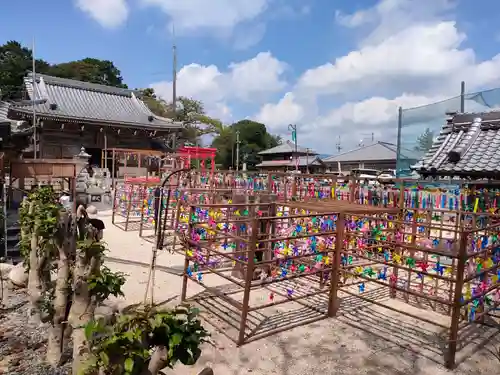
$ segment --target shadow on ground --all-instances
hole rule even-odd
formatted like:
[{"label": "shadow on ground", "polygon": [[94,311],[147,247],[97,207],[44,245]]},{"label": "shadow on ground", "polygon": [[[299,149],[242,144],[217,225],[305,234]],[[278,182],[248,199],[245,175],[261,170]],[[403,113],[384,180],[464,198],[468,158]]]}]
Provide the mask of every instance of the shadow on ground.
[{"label": "shadow on ground", "polygon": [[[449,373],[442,367],[447,348],[445,343],[448,337],[447,331],[399,313],[393,312],[360,299],[355,296],[341,297],[341,306],[336,318],[318,321],[327,313],[328,296],[325,294],[302,299],[300,304],[296,302],[249,312],[245,330],[247,346],[265,347],[271,342],[281,350],[277,360],[280,364],[279,374],[287,375],[300,373],[301,362],[342,363],[344,370],[332,371],[331,365],[320,369],[329,373],[374,374],[437,374],[429,369],[440,368],[443,374]],[[498,350],[500,346],[498,328],[475,324],[461,330],[457,356],[460,373],[493,371],[499,363]],[[237,339],[241,318],[241,311],[220,298],[205,291],[192,297],[201,309],[203,318],[221,334],[227,337],[233,342]],[[389,299],[389,288],[380,288],[364,293],[364,297],[380,301]],[[281,293],[294,284],[283,282],[267,289],[275,293]],[[252,368],[252,360],[245,355],[246,350],[239,350],[241,364]],[[219,288],[226,293],[234,292],[234,285],[230,284]],[[303,326],[294,330],[287,329],[297,326]],[[234,374],[247,373],[234,370]],[[283,332],[274,335],[278,330]],[[219,363],[224,359],[218,358]]]}]

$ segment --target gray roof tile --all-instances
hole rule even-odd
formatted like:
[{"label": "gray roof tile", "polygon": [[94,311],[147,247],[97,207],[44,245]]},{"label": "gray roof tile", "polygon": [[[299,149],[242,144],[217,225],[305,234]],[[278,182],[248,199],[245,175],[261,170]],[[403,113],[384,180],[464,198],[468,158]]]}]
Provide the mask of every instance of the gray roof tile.
[{"label": "gray roof tile", "polygon": [[468,113],[456,115],[445,124],[430,150],[419,163],[412,168],[423,174],[481,178],[500,177],[500,111],[484,113]]},{"label": "gray roof tile", "polygon": [[[294,158],[290,160],[274,160],[264,161],[256,165],[258,167],[284,166],[293,167],[296,165],[296,159]],[[308,165],[311,166],[320,166],[324,164],[319,157],[313,156],[300,156],[298,165],[304,167]]]},{"label": "gray roof tile", "polygon": [[[323,159],[323,161],[327,163],[338,162],[350,162],[369,161],[392,160],[397,160],[397,146],[391,143],[379,141],[370,145],[363,146],[353,150],[349,151]],[[402,148],[401,152],[401,156],[407,159],[418,160],[419,158],[416,152]]]},{"label": "gray roof tile", "polygon": [[[154,129],[180,128],[183,124],[154,115],[139,97],[141,93],[137,91],[125,89],[38,74],[37,73],[34,86],[31,72],[25,79],[25,85],[31,100],[35,99],[36,103],[35,108],[36,113],[42,118],[55,118],[66,121],[96,122],[120,125],[143,127]],[[31,102],[16,103],[11,106],[12,111],[31,114],[33,110],[33,106]]]},{"label": "gray roof tile", "polygon": [[[295,145],[292,141],[287,141],[275,147],[259,152],[260,155],[281,154],[286,153],[294,153],[295,151]],[[302,147],[298,145],[297,148],[297,152],[300,153],[305,153],[303,154],[309,153],[309,155],[317,155],[317,153],[312,150]]]},{"label": "gray roof tile", "polygon": [[24,121],[20,121],[9,119],[8,116],[9,110],[11,106],[11,103],[3,101],[0,101],[0,124],[10,124],[12,134],[26,134],[32,132],[32,127]]},{"label": "gray roof tile", "polygon": [[0,122],[8,122],[12,121],[8,118],[8,113],[10,105],[8,102],[6,102],[0,101]]}]

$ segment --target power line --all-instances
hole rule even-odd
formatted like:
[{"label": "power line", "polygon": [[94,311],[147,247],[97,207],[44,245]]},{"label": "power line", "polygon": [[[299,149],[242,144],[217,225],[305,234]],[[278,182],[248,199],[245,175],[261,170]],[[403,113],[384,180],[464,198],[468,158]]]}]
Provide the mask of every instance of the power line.
[{"label": "power line", "polygon": [[36,70],[35,47],[35,39],[33,36],[32,55],[32,94],[31,92],[32,100],[32,113],[33,121],[32,119],[33,131],[33,141],[34,147],[33,152],[33,156],[36,161],[37,157],[37,139],[36,116],[36,105],[35,107],[36,101]]},{"label": "power line", "polygon": [[175,33],[175,26],[173,23],[172,25],[173,43],[172,47],[173,57],[173,70],[172,74],[173,78],[172,89],[172,102],[174,114],[176,113],[177,107],[177,51]]}]

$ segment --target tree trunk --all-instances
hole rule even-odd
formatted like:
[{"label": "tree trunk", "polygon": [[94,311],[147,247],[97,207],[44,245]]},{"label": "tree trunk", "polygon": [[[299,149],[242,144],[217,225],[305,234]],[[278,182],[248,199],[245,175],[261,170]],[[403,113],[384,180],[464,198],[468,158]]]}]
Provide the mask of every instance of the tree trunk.
[{"label": "tree trunk", "polygon": [[[39,240],[37,232],[40,224],[40,220],[36,220],[34,224],[33,231],[31,234],[31,246],[29,260],[28,287],[28,291],[30,303],[29,312],[30,320],[37,323],[41,321],[40,314],[40,305],[42,298],[42,284],[40,269],[40,261],[38,253],[39,249]],[[29,208],[31,214],[34,208],[34,204],[32,201]]]},{"label": "tree trunk", "polygon": [[73,299],[69,317],[69,321],[72,327],[73,347],[73,374],[79,374],[89,357],[89,346],[84,334],[84,326],[92,320],[96,304],[92,300],[89,293],[88,280],[89,276],[97,271],[100,266],[100,261],[94,257],[89,257],[84,250],[77,249],[76,262],[74,272],[74,288]]},{"label": "tree trunk", "polygon": [[61,219],[58,234],[57,248],[58,250],[58,264],[57,276],[54,295],[54,314],[52,320],[52,325],[49,331],[47,354],[47,360],[50,365],[57,366],[60,364],[65,342],[65,329],[67,317],[67,307],[70,296],[71,289],[69,288],[70,266],[70,255],[74,249],[75,241],[75,231],[71,216],[66,212]]},{"label": "tree trunk", "polygon": [[69,317],[69,321],[72,327],[73,347],[73,374],[79,374],[84,363],[89,353],[88,343],[85,338],[83,327],[86,324],[92,319],[92,313],[88,310],[91,304],[90,297],[88,290],[86,267],[85,261],[86,255],[77,250],[77,253],[80,252],[77,256],[76,265],[74,271],[74,291],[72,304]]}]

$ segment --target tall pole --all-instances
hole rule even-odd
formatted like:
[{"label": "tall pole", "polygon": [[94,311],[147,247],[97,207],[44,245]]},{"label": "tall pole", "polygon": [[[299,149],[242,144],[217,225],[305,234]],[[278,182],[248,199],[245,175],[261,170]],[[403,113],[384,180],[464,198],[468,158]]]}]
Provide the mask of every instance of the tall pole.
[{"label": "tall pole", "polygon": [[309,157],[309,150],[311,149],[307,148],[306,149],[306,170],[308,175],[309,173],[309,166],[308,159],[309,161],[308,155]]},{"label": "tall pole", "polygon": [[465,81],[462,81],[461,84],[460,104],[460,111],[461,113],[465,113]]},{"label": "tall pole", "polygon": [[402,129],[403,115],[403,111],[402,107],[398,107],[398,121],[397,136],[397,140],[396,161],[396,177],[400,177],[401,171],[401,147]]},{"label": "tall pole", "polygon": [[32,49],[32,115],[33,121],[32,119],[33,131],[33,146],[34,144],[33,153],[33,158],[37,160],[37,139],[36,116],[36,110],[35,106],[36,102],[36,71],[35,48],[35,39],[33,36]]},{"label": "tall pole", "polygon": [[239,138],[240,132],[238,129],[236,132],[236,170],[238,173],[239,169],[239,146],[240,142]]},{"label": "tall pole", "polygon": [[232,142],[231,157],[231,166],[234,171],[234,145],[235,147],[234,142],[234,135],[232,135],[232,140],[231,144]]},{"label": "tall pole", "polygon": [[172,50],[173,54],[173,71],[172,98],[172,104],[174,112],[174,115],[176,115],[177,103],[177,96],[176,92],[177,86],[177,52],[175,36],[175,27],[174,25],[172,26],[173,40]]},{"label": "tall pole", "polygon": [[298,172],[298,157],[297,152],[298,154],[297,135],[297,126],[294,124],[289,124],[288,127],[288,129],[292,131],[292,139],[294,142],[295,163],[295,170],[297,174]]}]

